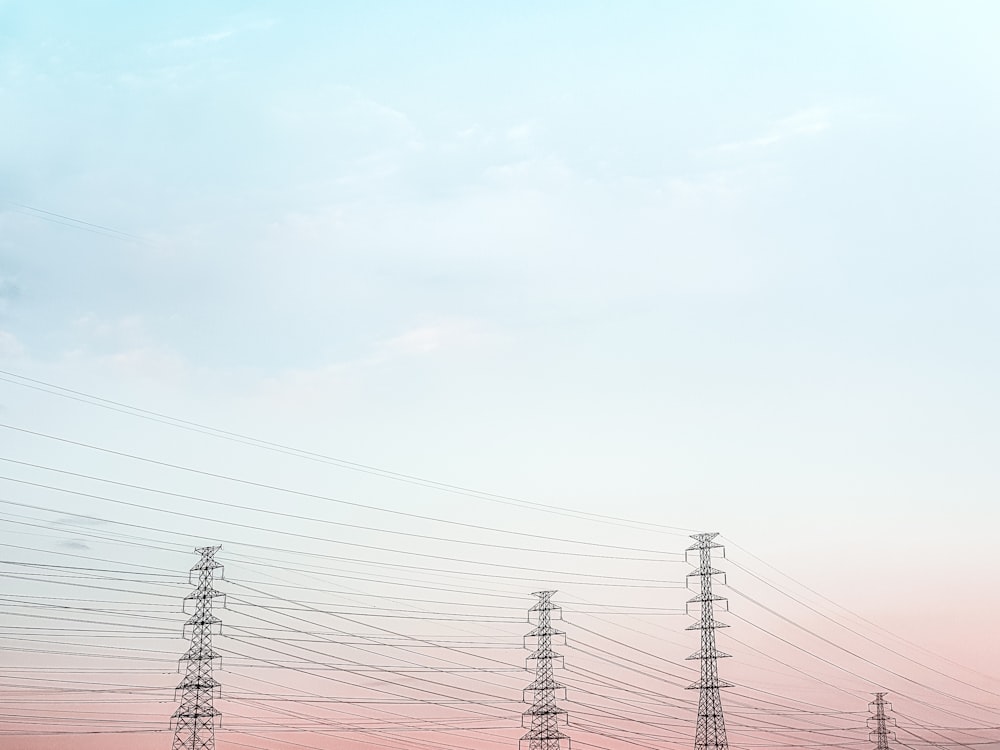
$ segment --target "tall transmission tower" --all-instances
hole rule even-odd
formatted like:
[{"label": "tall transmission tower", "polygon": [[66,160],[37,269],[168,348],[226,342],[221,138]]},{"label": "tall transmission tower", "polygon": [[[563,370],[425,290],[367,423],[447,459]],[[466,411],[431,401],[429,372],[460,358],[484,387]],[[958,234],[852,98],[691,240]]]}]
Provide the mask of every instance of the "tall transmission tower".
[{"label": "tall transmission tower", "polygon": [[891,704],[884,700],[887,693],[883,692],[875,692],[875,700],[868,705],[873,715],[867,721],[870,730],[869,739],[876,743],[876,750],[890,750],[889,739],[895,740],[895,736],[890,727],[895,727],[895,719],[887,716],[887,710],[891,710]]},{"label": "tall transmission tower", "polygon": [[687,576],[700,578],[700,593],[688,601],[686,606],[696,603],[700,603],[700,619],[686,630],[701,630],[701,649],[686,659],[701,661],[700,679],[687,688],[699,690],[699,704],[694,746],[696,750],[729,750],[724,718],[720,689],[733,686],[719,679],[717,659],[731,656],[716,649],[715,629],[729,626],[716,620],[714,614],[716,602],[726,601],[725,597],[713,593],[713,577],[725,573],[712,567],[712,549],[725,549],[713,541],[719,533],[701,533],[690,536],[697,541],[686,550],[685,559],[693,550],[699,553],[699,566]]},{"label": "tall transmission tower", "polygon": [[180,659],[180,663],[186,663],[185,674],[177,689],[182,694],[180,704],[172,716],[172,724],[175,732],[171,750],[214,750],[216,721],[220,714],[213,704],[214,699],[221,689],[221,684],[212,676],[214,661],[220,656],[212,647],[213,626],[221,625],[221,621],[212,611],[214,599],[225,595],[214,588],[215,572],[224,566],[214,559],[221,546],[196,548],[201,558],[191,569],[189,580],[197,579],[196,588],[184,599],[184,612],[192,602],[194,611],[184,625],[185,636],[190,631],[190,646]]},{"label": "tall transmission tower", "polygon": [[565,633],[554,628],[551,623],[553,619],[561,619],[561,608],[551,601],[555,591],[541,591],[533,593],[539,601],[528,610],[528,621],[536,626],[525,636],[525,647],[534,649],[527,659],[529,670],[534,664],[535,678],[523,691],[524,702],[531,702],[531,707],[522,714],[522,727],[528,727],[529,731],[521,738],[519,745],[522,750],[570,750],[570,738],[560,730],[560,724],[568,724],[568,713],[557,706],[557,699],[565,697],[565,686],[555,680],[554,671],[556,664],[562,666],[563,656],[553,651],[553,637],[565,637]]}]

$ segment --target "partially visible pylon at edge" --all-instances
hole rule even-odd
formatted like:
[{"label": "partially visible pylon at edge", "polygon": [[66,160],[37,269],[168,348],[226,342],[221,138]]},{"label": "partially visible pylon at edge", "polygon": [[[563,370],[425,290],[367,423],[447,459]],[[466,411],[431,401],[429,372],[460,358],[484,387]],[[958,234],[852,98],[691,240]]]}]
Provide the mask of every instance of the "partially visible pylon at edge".
[{"label": "partially visible pylon at edge", "polygon": [[895,719],[887,716],[887,710],[891,710],[891,704],[885,701],[886,692],[876,692],[874,701],[868,703],[872,714],[867,723],[870,730],[869,739],[875,743],[877,750],[890,750],[890,739],[896,740],[894,734],[889,727],[895,726]]},{"label": "partially visible pylon at edge", "polygon": [[193,592],[184,598],[185,613],[192,602],[194,611],[184,625],[185,636],[190,632],[190,646],[179,661],[186,665],[184,678],[177,688],[181,695],[180,704],[172,716],[174,735],[172,750],[214,750],[216,722],[221,713],[214,706],[214,698],[221,692],[221,685],[213,676],[213,665],[219,654],[213,649],[212,640],[214,626],[221,625],[221,620],[213,614],[213,600],[225,595],[214,588],[215,572],[224,566],[214,559],[221,546],[196,548],[201,558],[191,569],[189,580],[197,576],[197,583]]},{"label": "partially visible pylon at edge", "polygon": [[726,601],[725,597],[713,593],[713,577],[725,574],[712,566],[712,551],[723,547],[713,541],[719,533],[701,533],[690,536],[697,541],[686,550],[685,557],[692,551],[699,552],[699,565],[687,577],[700,577],[700,590],[698,595],[688,600],[687,606],[696,603],[700,603],[700,619],[686,630],[701,630],[701,649],[688,657],[689,660],[701,660],[700,679],[687,688],[699,690],[699,703],[694,746],[696,750],[728,750],[728,745],[720,689],[733,686],[719,678],[717,659],[731,656],[716,649],[715,629],[729,626],[716,620],[714,615],[716,603]]},{"label": "partially visible pylon at edge", "polygon": [[553,619],[561,619],[561,608],[551,601],[555,591],[541,591],[533,593],[539,601],[528,610],[528,622],[536,625],[525,637],[525,647],[534,649],[527,659],[529,670],[534,664],[535,678],[523,691],[524,702],[531,702],[531,707],[522,714],[522,725],[530,730],[520,739],[520,750],[570,750],[570,738],[560,730],[560,725],[568,724],[568,713],[557,706],[557,700],[565,697],[565,686],[555,680],[554,671],[556,666],[563,666],[563,656],[553,651],[553,637],[566,636],[563,631],[556,630],[551,624]]}]

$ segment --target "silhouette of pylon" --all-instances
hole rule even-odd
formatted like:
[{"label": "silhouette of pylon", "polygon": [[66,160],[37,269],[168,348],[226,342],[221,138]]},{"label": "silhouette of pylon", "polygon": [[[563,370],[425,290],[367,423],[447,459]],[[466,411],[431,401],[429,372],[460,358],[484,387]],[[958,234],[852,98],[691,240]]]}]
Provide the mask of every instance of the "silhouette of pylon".
[{"label": "silhouette of pylon", "polygon": [[688,600],[687,607],[695,603],[700,604],[700,619],[686,630],[701,630],[701,649],[686,659],[701,661],[700,679],[687,688],[699,690],[699,703],[694,746],[696,750],[728,750],[728,745],[720,689],[733,686],[719,678],[717,659],[730,656],[716,649],[715,629],[729,626],[714,619],[715,603],[726,601],[726,598],[713,593],[713,577],[725,574],[712,566],[712,550],[724,548],[713,541],[719,533],[702,533],[691,535],[697,542],[686,549],[685,556],[696,550],[699,555],[699,566],[687,576],[700,578],[700,589],[698,595]]},{"label": "silhouette of pylon", "polygon": [[213,706],[214,699],[221,690],[221,685],[213,676],[213,663],[219,656],[212,646],[213,627],[222,623],[212,612],[213,600],[225,595],[214,588],[215,572],[224,566],[213,559],[221,546],[196,548],[200,561],[191,568],[190,578],[197,576],[196,589],[184,599],[185,613],[192,602],[194,611],[184,625],[185,636],[190,631],[189,647],[179,661],[186,665],[184,678],[177,688],[181,695],[180,704],[172,716],[174,735],[172,750],[214,750],[216,722],[221,713]]},{"label": "silhouette of pylon", "polygon": [[891,726],[895,726],[895,719],[887,716],[887,709],[891,711],[891,704],[885,701],[886,692],[876,692],[874,700],[869,703],[869,708],[872,712],[872,716],[867,721],[870,730],[869,739],[874,742],[877,750],[890,750],[889,740],[896,737],[890,729]]},{"label": "silhouette of pylon", "polygon": [[525,646],[534,649],[527,659],[529,667],[534,664],[535,678],[523,691],[524,702],[531,702],[531,707],[522,714],[522,726],[530,729],[521,739],[519,745],[522,750],[570,750],[570,738],[560,730],[560,725],[568,724],[568,716],[565,710],[558,707],[557,698],[565,696],[565,686],[556,681],[554,671],[556,665],[562,666],[563,656],[553,651],[553,637],[566,636],[563,631],[556,630],[551,624],[553,619],[560,619],[561,608],[551,602],[555,591],[540,591],[533,594],[538,597],[538,602],[529,609],[528,620],[536,626],[525,637]]}]

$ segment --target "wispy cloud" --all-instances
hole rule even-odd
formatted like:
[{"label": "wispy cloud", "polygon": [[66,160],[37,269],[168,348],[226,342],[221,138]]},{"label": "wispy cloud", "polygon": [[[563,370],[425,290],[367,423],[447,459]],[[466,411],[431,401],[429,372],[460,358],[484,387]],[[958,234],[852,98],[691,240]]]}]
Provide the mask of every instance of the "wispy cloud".
[{"label": "wispy cloud", "polygon": [[166,44],[170,47],[190,47],[218,42],[233,35],[235,32],[231,30],[227,30],[198,36],[196,36],[174,39]]},{"label": "wispy cloud", "polygon": [[75,319],[73,325],[75,335],[74,346],[63,354],[67,361],[98,363],[120,374],[159,380],[163,378],[181,380],[187,376],[189,369],[188,362],[170,347],[157,340],[150,334],[142,317],[133,315],[116,318],[104,318],[93,313],[88,313]]},{"label": "wispy cloud", "polygon": [[20,294],[20,288],[15,278],[0,274],[0,302],[6,302],[17,298]]},{"label": "wispy cloud", "polygon": [[419,361],[479,345],[489,337],[476,319],[452,318],[430,322],[405,329],[397,335],[371,343],[365,351],[354,358],[307,369],[288,370],[265,381],[258,397],[287,409],[307,408],[314,411],[319,404],[346,403],[359,388],[358,384],[384,365],[404,361]]},{"label": "wispy cloud", "polygon": [[378,348],[384,357],[408,356],[428,354],[442,350],[456,348],[473,343],[480,338],[479,332],[471,320],[454,320],[435,324],[416,327],[381,343]]},{"label": "wispy cloud", "polygon": [[832,126],[831,109],[823,107],[815,107],[802,110],[774,122],[763,134],[748,139],[721,144],[708,150],[709,153],[732,153],[773,147],[784,142],[803,137],[814,136],[829,130]]},{"label": "wispy cloud", "polygon": [[184,48],[215,44],[243,32],[268,28],[274,25],[274,20],[268,19],[243,25],[237,28],[231,28],[209,33],[173,39],[159,46],[169,48]]},{"label": "wispy cloud", "polygon": [[0,330],[0,359],[6,359],[19,357],[24,354],[24,348],[20,340],[11,332]]},{"label": "wispy cloud", "polygon": [[522,141],[528,139],[534,134],[535,128],[534,124],[530,122],[526,122],[509,128],[506,132],[506,137],[508,141]]}]

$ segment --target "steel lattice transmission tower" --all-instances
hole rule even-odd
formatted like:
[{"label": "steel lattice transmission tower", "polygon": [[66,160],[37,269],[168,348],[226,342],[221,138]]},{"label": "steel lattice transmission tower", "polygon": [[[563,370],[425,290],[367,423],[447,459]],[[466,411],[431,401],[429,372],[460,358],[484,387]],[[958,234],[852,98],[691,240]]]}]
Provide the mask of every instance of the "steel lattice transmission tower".
[{"label": "steel lattice transmission tower", "polygon": [[700,679],[687,688],[699,690],[699,702],[694,750],[728,750],[728,745],[720,689],[733,686],[719,679],[717,659],[730,656],[716,649],[715,629],[729,626],[716,620],[714,615],[716,603],[726,601],[725,597],[713,593],[713,580],[715,576],[725,574],[712,566],[712,551],[723,547],[713,541],[719,533],[701,533],[690,536],[697,541],[685,553],[686,559],[690,552],[697,551],[699,555],[699,566],[689,573],[688,577],[698,577],[700,581],[700,593],[688,601],[686,606],[696,603],[700,603],[700,620],[686,629],[701,631],[701,649],[687,658],[701,661]]},{"label": "steel lattice transmission tower", "polygon": [[213,628],[222,621],[212,613],[214,599],[225,595],[214,588],[215,572],[224,566],[214,559],[221,546],[196,548],[201,557],[197,564],[191,568],[190,579],[197,577],[196,589],[184,599],[184,609],[186,613],[189,603],[193,603],[193,612],[183,627],[186,637],[190,628],[190,646],[179,661],[186,665],[184,678],[177,688],[181,695],[180,704],[172,716],[172,726],[175,732],[171,750],[214,750],[216,721],[220,714],[213,704],[214,699],[222,686],[212,675],[214,662],[220,656],[212,647]]},{"label": "steel lattice transmission tower", "polygon": [[874,700],[868,705],[873,714],[868,720],[868,726],[870,730],[869,739],[876,743],[876,750],[890,750],[889,739],[895,739],[895,735],[889,728],[895,725],[895,719],[887,716],[886,710],[891,710],[891,704],[883,700],[888,693],[882,692],[876,692]]},{"label": "steel lattice transmission tower", "polygon": [[565,633],[554,628],[551,623],[553,619],[561,619],[561,608],[551,601],[555,591],[540,591],[533,594],[538,597],[538,602],[528,610],[528,620],[536,626],[525,636],[525,647],[534,649],[527,659],[528,668],[534,665],[535,678],[523,691],[524,702],[530,702],[532,706],[522,714],[522,725],[530,730],[520,739],[520,750],[569,750],[570,738],[560,730],[560,726],[568,723],[568,713],[557,706],[557,699],[565,697],[565,686],[555,680],[554,671],[556,665],[562,666],[563,656],[553,651],[553,637],[565,637]]}]

